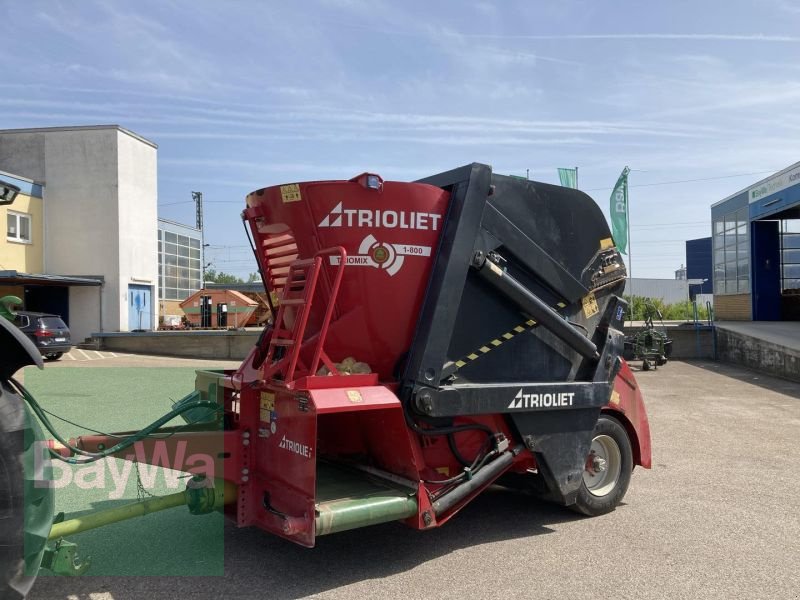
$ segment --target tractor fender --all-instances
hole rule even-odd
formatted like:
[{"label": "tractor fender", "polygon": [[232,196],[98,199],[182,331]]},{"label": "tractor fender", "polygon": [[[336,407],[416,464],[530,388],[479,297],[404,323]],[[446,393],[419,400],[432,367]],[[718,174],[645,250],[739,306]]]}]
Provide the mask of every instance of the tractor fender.
[{"label": "tractor fender", "polygon": [[602,410],[603,414],[608,414],[618,419],[625,428],[630,439],[635,464],[647,469],[651,468],[651,441],[649,423],[641,391],[635,378],[626,361],[622,360],[622,366],[614,381],[614,385],[610,401]]},{"label": "tractor fender", "polygon": [[15,325],[4,318],[0,318],[0,381],[7,380],[22,367],[35,364],[40,369],[44,368],[42,356],[32,341],[19,330]]}]

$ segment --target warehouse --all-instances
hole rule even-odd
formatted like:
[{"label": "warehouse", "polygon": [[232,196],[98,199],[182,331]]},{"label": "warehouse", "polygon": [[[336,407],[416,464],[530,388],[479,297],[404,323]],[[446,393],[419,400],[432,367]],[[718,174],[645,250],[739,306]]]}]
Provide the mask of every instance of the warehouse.
[{"label": "warehouse", "polygon": [[800,161],[712,205],[713,254],[714,258],[714,304],[718,320],[742,320],[771,321],[800,319]]}]

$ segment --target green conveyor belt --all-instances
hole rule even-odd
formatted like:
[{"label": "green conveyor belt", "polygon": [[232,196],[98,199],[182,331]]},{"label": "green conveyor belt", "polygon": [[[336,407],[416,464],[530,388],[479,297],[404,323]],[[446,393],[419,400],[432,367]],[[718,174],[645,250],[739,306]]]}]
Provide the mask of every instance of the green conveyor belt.
[{"label": "green conveyor belt", "polygon": [[320,462],[317,467],[316,510],[316,532],[317,536],[403,519],[417,514],[418,510],[414,493],[355,470]]}]

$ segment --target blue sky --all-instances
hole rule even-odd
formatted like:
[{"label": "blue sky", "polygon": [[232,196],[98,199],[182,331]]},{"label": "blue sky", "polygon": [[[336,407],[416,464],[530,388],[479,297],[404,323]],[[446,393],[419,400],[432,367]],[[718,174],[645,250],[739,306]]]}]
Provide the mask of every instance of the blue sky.
[{"label": "blue sky", "polygon": [[192,189],[205,193],[208,257],[217,269],[244,275],[255,269],[238,216],[247,192],[267,185],[315,179],[345,179],[367,170],[389,179],[410,180],[474,161],[490,163],[496,171],[556,183],[556,167],[580,166],[580,184],[607,213],[609,193],[623,166],[630,165],[633,275],[669,278],[685,259],[683,240],[709,235],[710,204],[800,159],[800,0],[690,2],[518,1],[385,2],[378,0],[320,0],[316,2],[224,2],[168,0],[128,2],[0,1],[5,33],[0,59],[0,128],[118,123],[158,143],[160,217],[193,223]]}]

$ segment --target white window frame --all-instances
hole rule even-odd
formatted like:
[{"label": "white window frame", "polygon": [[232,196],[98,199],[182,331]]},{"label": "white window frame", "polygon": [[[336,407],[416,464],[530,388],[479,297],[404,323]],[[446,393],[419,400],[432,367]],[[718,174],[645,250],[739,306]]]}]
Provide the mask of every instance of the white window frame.
[{"label": "white window frame", "polygon": [[[33,234],[32,218],[31,214],[8,210],[7,212],[8,216],[16,217],[16,236],[9,236],[7,230],[7,241],[24,244],[33,244]],[[28,219],[28,230],[30,239],[24,239],[20,237],[20,229],[21,231],[20,223],[23,218]]]}]

